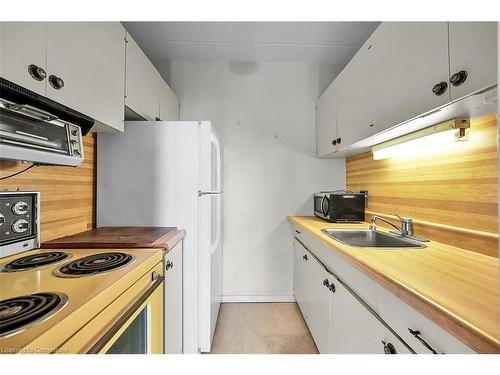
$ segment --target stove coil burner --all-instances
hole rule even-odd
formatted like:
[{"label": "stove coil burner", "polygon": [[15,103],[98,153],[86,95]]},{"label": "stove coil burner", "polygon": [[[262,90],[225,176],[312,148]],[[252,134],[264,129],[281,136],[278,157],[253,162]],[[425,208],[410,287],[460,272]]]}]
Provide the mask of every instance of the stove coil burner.
[{"label": "stove coil burner", "polygon": [[116,252],[112,253],[108,253],[96,254],[77,259],[64,265],[53,273],[60,277],[76,277],[100,274],[126,266],[135,259],[132,255]]},{"label": "stove coil burner", "polygon": [[47,252],[27,256],[16,259],[6,264],[0,268],[0,272],[11,272],[27,270],[45,266],[61,261],[69,257],[69,255],[63,252]]},{"label": "stove coil burner", "polygon": [[19,332],[34,324],[46,319],[62,308],[67,303],[68,299],[66,295],[61,293],[36,293],[12,298],[0,301],[0,337],[9,336]]}]

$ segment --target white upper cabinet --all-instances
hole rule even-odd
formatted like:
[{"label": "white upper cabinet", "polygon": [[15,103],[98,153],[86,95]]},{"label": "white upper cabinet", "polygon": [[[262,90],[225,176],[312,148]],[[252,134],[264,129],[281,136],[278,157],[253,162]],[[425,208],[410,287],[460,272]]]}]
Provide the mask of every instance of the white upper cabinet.
[{"label": "white upper cabinet", "polygon": [[130,35],[127,33],[126,54],[126,84],[125,105],[130,109],[143,118],[150,121],[160,119],[160,95],[161,85],[160,83],[161,77],[153,65]]},{"label": "white upper cabinet", "polygon": [[[341,155],[343,151],[358,142],[456,100],[497,84],[497,23],[491,22],[382,22],[317,102],[317,157]],[[331,139],[337,140],[336,147],[328,143]]]},{"label": "white upper cabinet", "polygon": [[38,94],[45,96],[45,88],[47,71],[46,66],[46,36],[47,24],[43,22],[2,22],[0,25],[0,77],[6,79],[30,90]]},{"label": "white upper cabinet", "polygon": [[497,84],[497,55],[498,51],[497,28],[497,22],[449,22],[449,29],[450,76],[451,99],[455,100],[472,93]]},{"label": "white upper cabinet", "polygon": [[49,22],[47,28],[47,97],[58,102],[92,117],[97,121],[105,125],[97,124],[98,130],[114,130],[123,131],[124,107],[125,63],[125,30],[119,22]]},{"label": "white upper cabinet", "polygon": [[179,102],[177,97],[165,81],[160,77],[160,120],[167,121],[177,121],[180,119],[179,112]]},{"label": "white upper cabinet", "polygon": [[338,145],[337,126],[336,95],[336,85],[334,83],[328,87],[319,99],[317,103],[316,114],[316,142],[317,148],[316,153],[318,157],[324,157],[336,152]]},{"label": "white upper cabinet", "polygon": [[[339,131],[339,135],[342,139],[341,149],[351,144],[446,103],[450,100],[449,92],[445,87],[449,76],[448,57],[448,41],[447,22],[384,22],[376,30],[339,76],[337,120]],[[442,92],[434,93],[432,88],[440,82],[443,86]]]}]

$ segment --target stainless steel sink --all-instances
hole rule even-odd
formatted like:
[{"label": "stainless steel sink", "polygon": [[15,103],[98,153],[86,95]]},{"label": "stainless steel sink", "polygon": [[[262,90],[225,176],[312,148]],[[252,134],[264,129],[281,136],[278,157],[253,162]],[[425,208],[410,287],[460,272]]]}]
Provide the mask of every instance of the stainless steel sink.
[{"label": "stainless steel sink", "polygon": [[388,233],[375,230],[365,229],[323,229],[322,231],[330,237],[347,245],[357,247],[381,248],[396,250],[403,250],[409,248],[425,248],[426,246],[420,242],[410,239]]}]

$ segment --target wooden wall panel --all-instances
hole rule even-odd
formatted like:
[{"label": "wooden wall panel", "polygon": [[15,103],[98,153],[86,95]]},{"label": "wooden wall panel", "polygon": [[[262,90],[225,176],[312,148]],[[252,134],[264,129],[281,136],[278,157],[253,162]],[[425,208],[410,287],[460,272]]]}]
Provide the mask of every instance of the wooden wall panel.
[{"label": "wooden wall panel", "polygon": [[[84,138],[84,147],[85,159],[80,167],[50,166],[37,166],[19,175],[0,182],[0,190],[14,190],[18,188],[22,190],[41,191],[41,236],[42,242],[64,236],[78,233],[95,227],[95,205],[96,141],[94,136],[89,135]],[[0,177],[12,174],[27,167],[29,164],[0,160]]]},{"label": "wooden wall panel", "polygon": [[368,190],[369,200],[367,211],[367,220],[374,214],[389,215],[393,213],[414,217],[416,234],[438,241],[492,256],[498,256],[498,161],[497,138],[497,115],[489,115],[471,120],[468,141],[454,143],[451,149],[435,149],[429,156],[416,159],[403,159],[393,158],[382,160],[373,160],[371,152],[357,155],[346,160],[346,185],[349,190]]}]

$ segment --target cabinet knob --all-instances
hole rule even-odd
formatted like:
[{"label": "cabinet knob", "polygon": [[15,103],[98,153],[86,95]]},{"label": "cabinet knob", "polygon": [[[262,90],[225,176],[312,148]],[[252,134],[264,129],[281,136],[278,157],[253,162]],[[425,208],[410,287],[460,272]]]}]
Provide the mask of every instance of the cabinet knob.
[{"label": "cabinet knob", "polygon": [[337,139],[337,143],[340,144],[341,142],[341,138],[340,137]]},{"label": "cabinet knob", "polygon": [[28,71],[32,78],[38,81],[41,81],[45,79],[47,75],[45,70],[42,68],[34,64],[32,64],[28,66]]},{"label": "cabinet knob", "polygon": [[337,140],[332,140],[332,145],[336,145],[337,144]]},{"label": "cabinet knob", "polygon": [[468,75],[467,71],[463,70],[453,74],[450,78],[450,82],[452,85],[456,87],[462,85],[466,80],[468,76]]},{"label": "cabinet knob", "polygon": [[173,262],[172,263],[169,259],[166,263],[166,269],[167,271],[172,268],[173,268],[174,265]]},{"label": "cabinet knob", "polygon": [[397,354],[397,353],[396,349],[392,343],[387,343],[383,340],[382,339],[382,343],[384,346],[384,353],[387,354]]},{"label": "cabinet knob", "polygon": [[324,286],[329,287],[329,283],[328,279],[324,279],[326,280],[323,280],[323,284]]},{"label": "cabinet knob", "polygon": [[50,75],[49,78],[49,82],[52,87],[57,90],[59,90],[64,87],[64,83],[63,79],[54,75]]},{"label": "cabinet knob", "polygon": [[328,287],[329,290],[333,293],[335,293],[336,289],[334,283],[332,282]]},{"label": "cabinet knob", "polygon": [[307,262],[308,258],[307,254],[304,254],[302,258],[304,259],[302,260],[306,260]]},{"label": "cabinet knob", "polygon": [[433,86],[432,91],[435,95],[439,96],[443,95],[446,91],[448,87],[448,84],[444,81],[441,82]]}]

